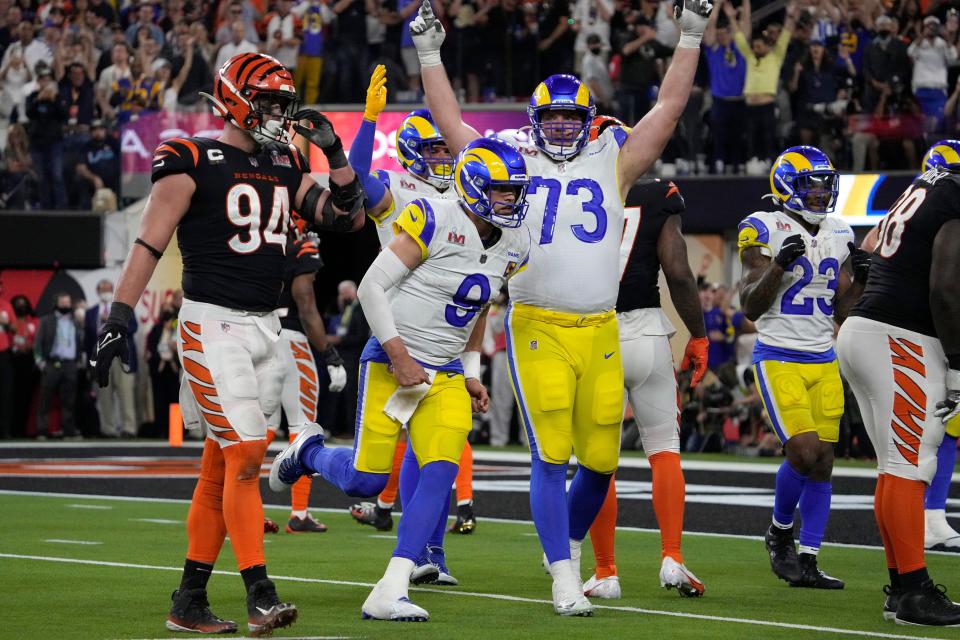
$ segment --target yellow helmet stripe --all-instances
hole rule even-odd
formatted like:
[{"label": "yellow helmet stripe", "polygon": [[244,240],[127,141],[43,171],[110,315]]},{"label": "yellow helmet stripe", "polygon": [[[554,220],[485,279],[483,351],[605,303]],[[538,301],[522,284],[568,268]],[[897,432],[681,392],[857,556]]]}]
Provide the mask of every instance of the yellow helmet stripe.
[{"label": "yellow helmet stripe", "polygon": [[509,180],[510,176],[506,166],[499,156],[490,150],[482,148],[477,148],[471,150],[464,158],[464,162],[473,160],[481,162],[485,164],[492,180],[501,181],[505,181]]},{"label": "yellow helmet stripe", "polygon": [[951,165],[960,163],[960,156],[955,149],[947,145],[937,145],[933,150],[941,155],[947,163]]},{"label": "yellow helmet stripe", "polygon": [[537,106],[543,106],[549,104],[551,100],[550,94],[545,83],[541,82],[536,88],[534,92],[533,97]]},{"label": "yellow helmet stripe", "polygon": [[429,121],[419,116],[413,116],[406,119],[406,125],[414,127],[421,138],[432,138],[438,135],[435,129]]},{"label": "yellow helmet stripe", "polygon": [[577,93],[576,100],[576,104],[580,106],[587,107],[589,106],[590,94],[589,89],[585,82],[581,82]]},{"label": "yellow helmet stripe", "polygon": [[784,162],[788,162],[799,172],[808,171],[812,171],[813,167],[809,160],[802,154],[795,152],[790,152],[782,155],[776,164],[779,165]]}]

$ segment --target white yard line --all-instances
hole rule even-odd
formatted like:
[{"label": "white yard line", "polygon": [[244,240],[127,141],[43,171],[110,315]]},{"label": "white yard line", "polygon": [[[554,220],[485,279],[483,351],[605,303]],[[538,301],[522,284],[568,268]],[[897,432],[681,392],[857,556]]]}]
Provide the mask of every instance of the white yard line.
[{"label": "white yard line", "polygon": [[70,540],[72,539],[46,539],[43,541],[49,543],[62,544],[85,545],[100,545],[104,542],[96,541]]},{"label": "white yard line", "polygon": [[106,505],[80,504],[67,504],[66,507],[71,508],[79,509],[100,510],[109,510],[113,508],[112,506]]},{"label": "white yard line", "polygon": [[166,524],[177,525],[182,524],[183,521],[179,520],[164,519],[154,518],[130,518],[131,521],[140,522],[159,524]]},{"label": "white yard line", "polygon": [[[919,636],[840,628],[733,617],[660,610],[625,606],[595,605],[596,609],[691,619],[713,622],[738,624],[853,636],[913,640]],[[182,567],[162,566],[56,557],[0,553],[0,558],[86,565],[105,567],[177,572],[182,571]],[[446,589],[411,587],[412,591],[426,592],[471,598],[476,598],[547,606],[552,604],[551,600],[528,598],[499,594],[450,590]],[[355,587],[373,588],[373,583],[272,575],[273,580]],[[237,572],[216,570],[212,573],[237,576]],[[942,638],[938,636],[926,636],[930,638]]]}]

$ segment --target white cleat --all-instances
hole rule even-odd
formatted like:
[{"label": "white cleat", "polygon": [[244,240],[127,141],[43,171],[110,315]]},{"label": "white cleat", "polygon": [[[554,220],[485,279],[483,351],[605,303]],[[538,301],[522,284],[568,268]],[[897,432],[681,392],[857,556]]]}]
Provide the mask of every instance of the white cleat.
[{"label": "white cleat", "polygon": [[316,442],[323,443],[324,437],[324,430],[318,425],[312,422],[304,427],[289,446],[275,457],[271,465],[269,476],[269,485],[271,490],[278,493],[287,491],[300,477],[311,474],[303,467],[299,458],[299,454],[304,444]]},{"label": "white cleat", "polygon": [[[582,541],[576,541],[572,539],[570,541],[570,557],[573,570],[579,581],[580,578],[580,565]],[[546,574],[550,575],[550,565],[546,553],[542,553],[542,565]]]},{"label": "white cleat", "polygon": [[583,584],[583,592],[585,596],[602,599],[620,599],[622,595],[618,576],[614,575],[599,579],[594,574]]},{"label": "white cleat", "polygon": [[682,564],[677,562],[672,558],[668,556],[663,559],[659,576],[661,587],[668,589],[676,588],[681,596],[688,597],[699,597],[703,595],[705,588],[704,584],[691,572]]},{"label": "white cleat", "polygon": [[947,521],[945,510],[925,510],[925,533],[924,548],[928,550],[946,551],[960,553],[960,533],[954,530]]},{"label": "white cleat", "polygon": [[362,606],[362,620],[382,620],[398,622],[424,622],[429,620],[429,615],[427,611],[411,602],[406,595],[391,597],[383,594],[378,583],[371,592]]},{"label": "white cleat", "polygon": [[554,580],[552,588],[553,605],[556,613],[562,616],[581,616],[585,617],[592,616],[594,611],[593,606],[578,587],[578,584],[574,584],[560,585],[558,580]]}]

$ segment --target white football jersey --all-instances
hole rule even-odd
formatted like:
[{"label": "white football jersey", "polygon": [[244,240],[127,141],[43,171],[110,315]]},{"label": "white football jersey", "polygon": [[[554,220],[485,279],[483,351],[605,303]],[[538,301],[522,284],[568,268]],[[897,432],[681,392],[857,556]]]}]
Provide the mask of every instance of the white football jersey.
[{"label": "white football jersey", "polygon": [[456,195],[451,182],[450,187],[442,191],[430,184],[415,177],[409,173],[390,170],[378,170],[374,173],[391,194],[393,199],[393,205],[386,211],[376,218],[370,217],[376,222],[378,236],[382,247],[386,246],[394,236],[393,224],[406,206],[416,199],[426,197],[432,200],[456,200]]},{"label": "white football jersey", "polygon": [[482,310],[494,299],[510,277],[525,267],[530,251],[530,234],[526,228],[502,229],[501,238],[489,248],[484,248],[476,227],[456,201],[419,199],[406,206],[394,223],[395,231],[405,230],[420,244],[424,260],[402,281],[388,293],[397,331],[413,358],[430,365],[440,366],[459,358]]},{"label": "white football jersey", "polygon": [[791,270],[785,273],[776,296],[770,308],[757,320],[758,346],[755,355],[763,346],[817,354],[824,354],[833,348],[833,307],[841,266],[849,256],[848,242],[854,242],[854,234],[848,223],[838,217],[828,215],[820,225],[816,235],[811,236],[801,224],[782,211],[753,213],[740,223],[738,231],[738,244],[741,252],[750,247],[759,247],[764,255],[773,258],[778,254],[785,239],[797,234],[802,236],[806,245],[806,253],[795,261]]},{"label": "white football jersey", "polygon": [[620,127],[608,127],[598,140],[588,143],[576,157],[566,162],[555,162],[530,143],[513,138],[504,138],[521,149],[531,181],[527,197],[529,206],[525,223],[533,240],[529,266],[510,283],[511,300],[541,308],[581,314],[599,313],[614,308],[617,300],[620,274],[619,254],[624,225],[624,206],[618,184],[617,159],[628,134]]}]

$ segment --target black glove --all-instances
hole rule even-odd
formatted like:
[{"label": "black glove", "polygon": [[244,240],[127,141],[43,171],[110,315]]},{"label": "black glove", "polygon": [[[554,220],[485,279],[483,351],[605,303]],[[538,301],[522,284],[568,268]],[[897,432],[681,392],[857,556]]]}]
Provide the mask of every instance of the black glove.
[{"label": "black glove", "polygon": [[320,149],[326,157],[330,168],[335,170],[348,166],[348,162],[340,139],[335,132],[332,124],[324,115],[313,109],[303,109],[292,116],[296,121],[305,120],[311,123],[312,128],[307,128],[297,122],[293,125],[295,131]]},{"label": "black glove", "polygon": [[868,277],[871,261],[871,257],[869,253],[861,248],[857,248],[853,242],[848,242],[848,248],[850,252],[850,256],[851,264],[853,269],[854,281],[861,284],[866,282]]},{"label": "black glove", "polygon": [[130,306],[115,300],[111,305],[110,313],[100,332],[97,342],[97,349],[94,359],[90,359],[90,365],[94,368],[98,385],[102,388],[108,386],[110,368],[114,358],[119,357],[124,365],[130,365],[130,355],[128,345],[128,328],[129,322],[133,315],[133,310]]},{"label": "black glove", "polygon": [[321,356],[326,366],[344,366],[344,362],[334,345],[328,345],[321,354]]},{"label": "black glove", "polygon": [[805,253],[806,247],[804,240],[799,234],[787,237],[781,246],[780,251],[773,261],[786,271],[794,261]]}]

